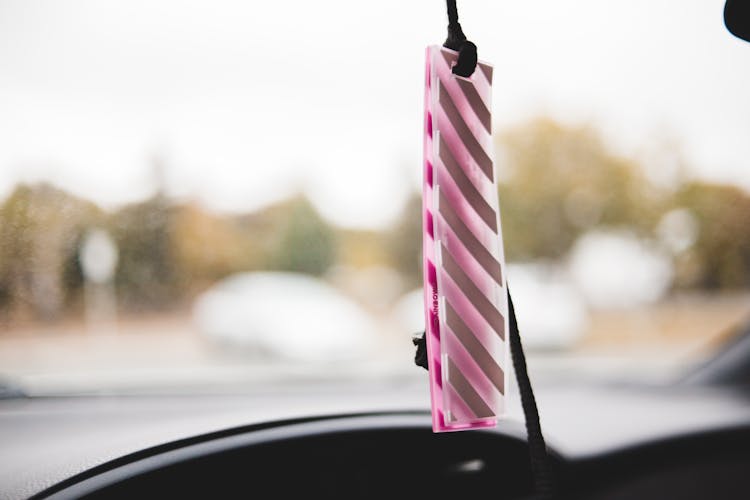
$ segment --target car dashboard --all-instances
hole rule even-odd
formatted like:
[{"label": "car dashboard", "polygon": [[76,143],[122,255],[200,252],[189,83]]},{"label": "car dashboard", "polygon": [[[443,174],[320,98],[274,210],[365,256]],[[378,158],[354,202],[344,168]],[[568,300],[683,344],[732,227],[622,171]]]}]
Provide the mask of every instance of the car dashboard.
[{"label": "car dashboard", "polygon": [[[529,498],[534,492],[523,423],[511,417],[492,430],[432,434],[429,413],[425,408],[402,409],[414,397],[395,387],[380,404],[374,394],[339,391],[233,396],[155,396],[52,398],[0,401],[0,436],[5,444],[0,451],[0,498],[135,498],[167,495],[174,498],[296,497],[331,498]],[[661,414],[658,407],[676,396],[658,397],[639,388],[580,389],[579,399],[599,402],[586,409],[569,390],[557,396],[570,404],[546,415],[551,465],[559,498],[606,499],[653,499],[745,498],[746,476],[750,466],[750,413],[741,398],[682,395],[682,411],[693,403],[695,411],[703,407],[704,417],[672,425],[670,433],[655,418],[650,430],[637,419]],[[634,393],[653,404],[613,422],[608,414],[633,402]],[[541,391],[543,421],[556,392]],[[629,417],[642,430],[639,438],[625,427]],[[301,402],[307,401],[309,415],[299,416]],[[335,411],[341,409],[361,406],[362,412]],[[592,438],[585,445],[580,436],[586,434]],[[565,439],[563,429],[576,429]],[[385,408],[395,402],[401,409]]]}]

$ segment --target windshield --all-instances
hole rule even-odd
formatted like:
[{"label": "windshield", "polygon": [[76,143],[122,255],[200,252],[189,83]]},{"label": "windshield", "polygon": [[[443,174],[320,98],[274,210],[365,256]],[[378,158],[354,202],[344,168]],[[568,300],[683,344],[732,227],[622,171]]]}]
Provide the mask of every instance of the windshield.
[{"label": "windshield", "polygon": [[[0,2],[0,382],[31,395],[165,390],[191,392],[307,380],[383,380],[425,377],[414,365],[410,335],[424,329],[421,263],[421,188],[424,46],[443,41],[444,10],[426,2],[265,2],[158,2],[92,2]],[[592,381],[611,376],[632,380],[672,375],[713,352],[750,313],[750,47],[724,30],[721,1],[464,2],[461,20],[484,60],[494,65],[493,130],[508,278],[534,377],[563,374]]]}]

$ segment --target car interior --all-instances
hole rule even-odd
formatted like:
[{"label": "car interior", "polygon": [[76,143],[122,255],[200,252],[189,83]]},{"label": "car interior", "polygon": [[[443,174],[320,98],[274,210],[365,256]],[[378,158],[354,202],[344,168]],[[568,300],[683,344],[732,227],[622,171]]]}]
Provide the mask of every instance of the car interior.
[{"label": "car interior", "polygon": [[[559,499],[748,499],[750,463],[750,318],[746,317],[705,350],[702,360],[647,381],[598,375],[577,379],[568,370],[579,358],[557,361],[556,346],[527,349],[526,359],[512,351],[515,386],[507,395],[514,409],[494,427],[434,434],[428,387],[426,352],[405,336],[393,342],[417,357],[392,361],[407,377],[384,375],[365,361],[356,361],[366,380],[347,376],[338,357],[373,349],[368,321],[332,288],[304,279],[237,273],[200,297],[191,313],[199,327],[211,332],[196,345],[164,340],[141,385],[131,379],[118,386],[102,377],[102,389],[88,389],[72,348],[61,356],[69,356],[68,390],[34,393],[34,387],[56,387],[54,375],[30,375],[19,385],[0,368],[0,499],[260,498]],[[151,379],[160,377],[159,355],[177,350],[189,361],[206,359],[222,349],[231,353],[232,364],[212,371],[212,385],[195,383],[204,373],[187,362],[176,370],[193,385],[181,391],[178,384],[147,390]],[[750,56],[750,0],[726,0],[723,12],[727,38],[736,37]],[[278,239],[282,248],[299,248],[316,256],[308,264],[317,270],[320,238],[293,239],[317,223],[304,219]],[[224,265],[233,254],[216,250],[228,232],[211,220],[191,215],[215,239],[209,264],[223,277],[235,271]],[[302,384],[288,384],[263,361],[276,353],[323,358],[289,362]],[[101,270],[103,279],[80,291],[84,301],[96,296],[101,311],[112,308],[104,291],[113,271]],[[0,349],[3,363],[22,355],[31,335],[21,332]],[[245,346],[243,323],[282,325],[279,330]],[[180,284],[161,277],[136,291],[157,304],[161,291]],[[367,244],[372,235],[363,229],[348,252],[366,259],[380,255]],[[237,218],[233,227],[257,229],[276,226],[282,215],[270,215],[269,219]],[[89,248],[99,260],[117,259],[106,238],[94,235]],[[44,364],[50,357],[52,336],[39,335],[34,362]],[[531,331],[543,308],[527,313],[519,308],[519,323],[512,322],[523,341],[526,317]],[[282,255],[269,266],[270,272],[298,265],[296,254]],[[540,290],[555,299],[558,288],[542,288],[558,279],[543,266]],[[129,227],[149,227],[155,221],[134,210]],[[374,273],[384,289],[399,281],[378,267]],[[333,13],[320,12],[316,29],[340,22]],[[330,282],[342,283],[347,267],[330,265]],[[535,377],[538,358],[550,368],[548,376]],[[167,276],[166,267],[158,265],[138,272]],[[642,358],[643,374],[663,351]],[[348,341],[352,324],[362,333],[361,341]],[[307,210],[302,203],[279,210],[283,214]],[[94,339],[102,346],[115,346],[112,335]],[[421,290],[407,306],[421,310]],[[147,363],[144,347],[132,363]],[[523,301],[524,289],[520,279],[515,302]],[[258,383],[248,392],[241,384],[251,379]],[[184,256],[201,244],[191,239]],[[280,314],[274,303],[292,304]],[[65,276],[77,276],[75,267],[67,266]],[[306,332],[321,339],[306,344]],[[5,292],[0,272],[0,307]],[[410,249],[405,260],[419,264]],[[711,330],[713,316],[699,327]],[[195,283],[214,283],[195,274]],[[0,317],[0,331],[12,323]],[[154,224],[153,240],[163,233]],[[610,324],[625,323],[621,315]],[[321,304],[306,300],[314,294]],[[166,321],[154,328],[171,328]]]}]

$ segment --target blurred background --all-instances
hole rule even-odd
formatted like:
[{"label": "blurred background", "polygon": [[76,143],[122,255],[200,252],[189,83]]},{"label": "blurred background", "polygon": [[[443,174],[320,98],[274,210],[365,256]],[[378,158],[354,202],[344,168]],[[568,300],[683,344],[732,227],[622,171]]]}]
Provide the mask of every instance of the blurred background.
[{"label": "blurred background", "polygon": [[[31,394],[217,390],[283,380],[424,377],[412,362],[411,334],[423,329],[420,210],[424,47],[444,40],[446,23],[444,2],[220,2],[158,0],[121,2],[0,0],[0,380]],[[511,286],[534,377],[671,377],[709,355],[750,319],[750,47],[724,30],[721,0],[481,2],[460,1],[461,23],[483,59],[495,65],[493,112],[502,224]]]}]

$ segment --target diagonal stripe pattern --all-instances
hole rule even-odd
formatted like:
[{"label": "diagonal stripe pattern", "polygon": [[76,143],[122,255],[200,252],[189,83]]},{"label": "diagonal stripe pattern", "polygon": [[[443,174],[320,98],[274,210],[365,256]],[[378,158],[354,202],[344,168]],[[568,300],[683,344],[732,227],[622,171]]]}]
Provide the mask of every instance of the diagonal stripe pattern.
[{"label": "diagonal stripe pattern", "polygon": [[434,431],[443,431],[494,425],[496,417],[503,412],[506,370],[506,350],[505,338],[507,309],[496,178],[492,157],[491,118],[490,110],[492,77],[492,67],[480,62],[471,78],[457,77],[450,72],[458,54],[448,49],[435,46],[428,48],[426,69],[423,213],[424,226],[425,304]]}]

